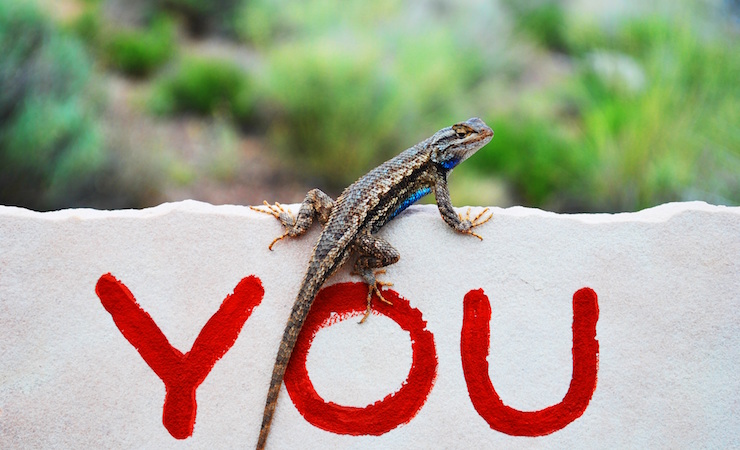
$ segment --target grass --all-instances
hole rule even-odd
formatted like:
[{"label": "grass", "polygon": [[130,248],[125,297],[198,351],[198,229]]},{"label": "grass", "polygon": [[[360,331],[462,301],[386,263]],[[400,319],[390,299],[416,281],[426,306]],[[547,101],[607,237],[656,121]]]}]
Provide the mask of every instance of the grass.
[{"label": "grass", "polygon": [[238,8],[243,2],[240,0],[212,0],[208,1],[196,0],[157,0],[152,7],[156,8],[161,12],[169,12],[183,19],[189,32],[193,35],[198,36],[202,36],[211,33],[229,34],[233,33],[234,24],[233,18]]},{"label": "grass", "polygon": [[268,87],[265,94],[269,109],[274,111],[274,120],[269,129],[269,134],[274,145],[291,156],[288,160],[312,173],[330,175],[324,179],[335,188],[353,181],[362,171],[397,148],[396,122],[399,117],[399,106],[394,83],[380,74],[378,55],[370,51],[346,46],[334,41],[327,41],[319,45],[289,44],[271,54]]},{"label": "grass", "polygon": [[94,96],[92,65],[81,43],[59,31],[33,4],[15,1],[0,3],[0,84],[3,88],[0,99],[0,203],[21,204],[40,209],[50,208],[71,197],[102,164],[105,157],[97,119],[98,105]]},{"label": "grass", "polygon": [[[460,117],[472,115],[471,101],[475,96],[471,91],[481,80],[488,69],[486,44],[466,35],[467,29],[456,30],[435,24],[441,17],[431,16],[426,19],[429,27],[421,30],[403,25],[409,12],[403,4],[389,1],[371,2],[351,1],[344,3],[341,17],[330,2],[319,0],[304,2],[284,0],[275,3],[257,0],[246,4],[242,17],[242,37],[259,48],[267,60],[262,104],[268,113],[268,135],[273,146],[288,156],[285,160],[290,161],[325,187],[336,190],[348,184],[370,168]],[[461,22],[478,12],[473,1],[466,8],[452,11]]]},{"label": "grass", "polygon": [[175,70],[161,78],[155,86],[150,104],[153,111],[159,114],[192,113],[207,116],[220,112],[229,114],[238,121],[248,121],[252,113],[255,99],[250,77],[239,67],[230,61],[214,58],[189,57],[183,59]]},{"label": "grass", "polygon": [[574,148],[574,139],[566,134],[563,129],[543,118],[511,115],[486,118],[495,130],[494,140],[486,151],[482,151],[476,157],[476,171],[482,174],[490,174],[493,170],[508,181],[517,201],[529,205],[540,205],[551,204],[569,192],[587,167],[586,155]]},{"label": "grass", "polygon": [[533,0],[525,1],[509,0],[505,2],[513,14],[516,29],[535,41],[536,43],[549,50],[559,52],[564,52],[568,50],[567,33],[567,16],[562,2],[555,0]]},{"label": "grass", "polygon": [[703,199],[718,203],[736,203],[740,201],[740,135],[735,124],[740,117],[740,91],[736,78],[740,70],[740,54],[732,49],[728,36],[718,33],[705,33],[700,27],[681,18],[667,19],[651,15],[624,21],[611,29],[589,25],[577,27],[566,39],[570,51],[576,56],[573,74],[545,95],[553,98],[556,106],[547,112],[509,110],[492,117],[496,134],[494,145],[498,151],[484,155],[479,170],[498,173],[508,180],[516,196],[527,204],[559,210],[612,211],[634,210],[669,201]]},{"label": "grass", "polygon": [[[147,29],[127,29],[114,31],[107,39],[105,46],[105,57],[111,66],[127,75],[140,78],[149,76],[169,61],[175,53],[176,47],[175,43],[176,33],[174,22],[166,17],[162,16],[153,21]],[[94,30],[93,25],[86,25],[87,21],[81,22],[82,32],[89,34]]]},{"label": "grass", "polygon": [[[634,210],[667,201],[701,199],[717,203],[740,204],[740,82],[740,55],[736,33],[723,19],[707,15],[711,5],[697,6],[689,11],[596,19],[573,13],[564,2],[552,0],[507,1],[512,33],[495,21],[506,16],[489,3],[472,0],[411,3],[391,0],[343,2],[341,10],[327,0],[230,0],[204,6],[192,0],[162,0],[152,6],[151,13],[167,11],[206,32],[229,36],[234,33],[257,55],[248,70],[228,60],[177,56],[176,21],[160,17],[141,29],[109,31],[98,2],[94,0],[69,28],[109,67],[133,77],[153,79],[151,110],[162,115],[192,114],[218,118],[229,129],[261,133],[310,183],[337,191],[374,166],[441,127],[474,115],[484,117],[497,132],[494,140],[465,171],[498,190],[502,179],[515,200],[524,204],[563,211],[605,211]],[[0,28],[9,37],[0,52],[0,76],[10,80],[14,69],[42,57],[49,85],[29,77],[35,91],[15,92],[12,79],[0,96],[0,112],[12,118],[1,123],[0,141],[13,150],[2,155],[9,167],[27,167],[25,152],[56,161],[36,176],[61,180],[87,160],[94,167],[96,134],[89,93],[92,67],[83,49],[48,22],[39,28],[33,18]],[[214,176],[229,178],[229,156],[213,167]],[[39,119],[49,126],[49,133],[34,132]],[[78,148],[69,163],[60,158],[69,148]],[[190,23],[190,15],[201,16],[200,25]],[[62,65],[61,59],[83,63]]]},{"label": "grass", "polygon": [[720,189],[710,181],[714,178],[727,179],[740,172],[740,136],[733,132],[732,117],[737,118],[740,110],[740,89],[734,80],[740,71],[740,57],[721,35],[705,35],[690,24],[681,20],[670,21],[650,17],[626,23],[611,40],[612,50],[632,55],[643,68],[647,82],[643,89],[630,95],[598,82],[586,68],[576,82],[582,91],[575,99],[583,117],[585,150],[597,155],[600,163],[599,175],[592,174],[593,198],[609,199],[610,207],[616,209],[636,207],[640,208],[667,201],[689,200],[705,197],[696,195],[702,191],[714,201],[727,202],[738,201],[740,181],[726,184]]}]

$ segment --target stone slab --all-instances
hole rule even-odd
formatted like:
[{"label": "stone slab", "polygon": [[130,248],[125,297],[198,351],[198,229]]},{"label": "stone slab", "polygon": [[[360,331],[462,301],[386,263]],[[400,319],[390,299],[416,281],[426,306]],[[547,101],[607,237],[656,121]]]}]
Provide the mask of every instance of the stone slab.
[{"label": "stone slab", "polygon": [[[740,448],[740,209],[695,202],[668,204],[631,214],[562,215],[519,207],[493,210],[495,219],[478,229],[484,240],[457,234],[444,224],[434,206],[413,206],[379,233],[398,249],[402,258],[382,279],[393,282],[394,312],[381,307],[361,326],[352,307],[364,299],[364,289],[345,267],[331,279],[322,294],[337,307],[312,341],[304,365],[319,399],[337,405],[342,417],[368,417],[350,435],[335,431],[350,422],[321,415],[324,407],[306,407],[283,389],[268,444],[269,448]],[[0,206],[0,448],[249,448],[255,444],[276,349],[319,230],[316,226],[303,238],[278,242],[271,253],[266,247],[282,230],[275,220],[240,206],[219,206],[187,201],[142,210],[102,211],[80,209],[45,213]],[[153,367],[168,375],[171,390],[187,385],[196,365],[207,372],[196,392],[197,410],[191,435],[176,438],[164,423],[183,425],[183,409],[172,403],[175,415],[163,421],[165,384]],[[598,366],[587,324],[574,322],[574,294],[583,288],[581,299],[598,301]],[[365,407],[377,403],[379,410],[406,385],[411,397],[382,417]],[[476,377],[489,380],[505,407],[495,407]],[[538,428],[549,410],[554,413],[555,431]],[[483,365],[465,359],[482,352],[488,374],[473,373]],[[305,383],[297,369],[291,378],[299,398]],[[576,381],[573,356],[579,356],[585,378]],[[481,331],[470,324],[486,324],[485,304],[491,307],[490,325]],[[589,367],[597,368],[595,389],[588,387]],[[416,332],[412,350],[411,334],[400,327],[402,322]],[[490,352],[486,356],[486,330],[490,335]],[[577,326],[581,345],[572,343]],[[419,377],[405,381],[410,370]]]}]

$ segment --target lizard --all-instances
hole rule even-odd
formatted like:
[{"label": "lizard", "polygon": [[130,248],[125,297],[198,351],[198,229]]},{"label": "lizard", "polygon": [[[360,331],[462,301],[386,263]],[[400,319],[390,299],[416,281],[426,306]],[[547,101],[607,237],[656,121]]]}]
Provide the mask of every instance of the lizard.
[{"label": "lizard", "polygon": [[336,200],[316,188],[308,192],[296,216],[277,202],[273,205],[263,201],[265,208],[250,206],[253,210],[271,215],[278,219],[286,231],[270,243],[269,249],[284,238],[302,236],[316,219],[324,227],[315,246],[280,343],[268,391],[258,442],[256,449],[264,449],[285,372],[300,331],[318,292],[327,279],[334,273],[354,254],[358,254],[353,270],[368,285],[367,308],[361,323],[370,315],[373,292],[382,302],[389,303],[382,295],[381,288],[393,284],[378,280],[376,276],[385,272],[382,268],[397,262],[401,256],[386,240],[374,234],[384,225],[422,197],[433,192],[442,219],[456,231],[483,239],[472,230],[490,220],[493,214],[486,208],[471,220],[469,207],[465,216],[455,211],[450,199],[447,179],[453,168],[487,144],[493,138],[493,130],[477,117],[443,129],[372,170],[345,189]]}]

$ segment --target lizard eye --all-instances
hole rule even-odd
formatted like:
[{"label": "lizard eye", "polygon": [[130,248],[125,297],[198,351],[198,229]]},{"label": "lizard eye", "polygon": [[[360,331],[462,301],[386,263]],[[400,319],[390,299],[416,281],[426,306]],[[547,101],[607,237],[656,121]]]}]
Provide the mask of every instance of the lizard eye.
[{"label": "lizard eye", "polygon": [[466,127],[462,126],[458,126],[453,128],[453,130],[458,138],[463,138],[469,134],[471,130]]}]

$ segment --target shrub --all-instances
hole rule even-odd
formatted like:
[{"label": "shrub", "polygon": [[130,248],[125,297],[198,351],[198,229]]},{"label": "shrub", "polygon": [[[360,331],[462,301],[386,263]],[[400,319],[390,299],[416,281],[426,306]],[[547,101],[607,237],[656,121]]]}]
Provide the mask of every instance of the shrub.
[{"label": "shrub", "polygon": [[[329,189],[343,187],[369,168],[425,137],[437,128],[480,110],[472,105],[477,101],[471,89],[481,82],[494,58],[488,58],[497,44],[487,41],[491,27],[449,28],[450,21],[468,22],[478,13],[493,14],[480,3],[470,2],[463,8],[430,8],[419,11],[415,6],[391,1],[367,2],[352,0],[343,3],[341,14],[337,14],[336,5],[322,0],[256,0],[246,3],[239,17],[241,35],[261,48],[267,56],[266,88],[263,94],[265,110],[275,113],[268,132],[274,145],[289,156],[308,178],[319,178]],[[409,15],[415,15],[416,23],[409,23]]]},{"label": "shrub", "polygon": [[100,51],[102,36],[103,22],[98,2],[86,5],[80,14],[69,23],[66,28],[73,34],[79,38],[89,49],[96,53]]},{"label": "shrub", "polygon": [[116,31],[107,39],[106,50],[107,58],[110,65],[128,75],[136,77],[145,77],[164,65],[172,56],[175,50],[176,29],[172,21],[164,17],[160,17],[152,22],[149,28],[144,30],[130,29]]},{"label": "shrub", "polygon": [[514,20],[517,28],[528,35],[539,44],[550,50],[563,52],[568,49],[566,34],[567,25],[564,8],[559,0],[537,0],[523,1],[509,0],[507,3],[514,16]]},{"label": "shrub", "polygon": [[208,1],[198,0],[157,0],[159,8],[177,13],[184,18],[191,33],[195,35],[201,35],[213,32],[225,33],[230,34],[233,30],[233,18],[240,3],[240,0],[212,0]]},{"label": "shrub", "polygon": [[57,205],[79,188],[100,165],[104,159],[96,116],[96,108],[89,95],[91,84],[91,65],[80,43],[59,33],[48,20],[32,5],[24,2],[6,1],[0,4],[0,84],[3,88],[0,92],[0,203],[17,204],[40,209]]},{"label": "shrub", "polygon": [[482,173],[498,173],[509,181],[515,199],[525,204],[561,208],[575,206],[578,202],[577,194],[580,178],[593,162],[588,160],[588,154],[583,153],[579,147],[578,142],[551,121],[533,116],[511,114],[507,116],[489,118],[488,123],[495,129],[495,136],[488,151],[483,151],[476,155],[476,169]]},{"label": "shrub", "polygon": [[[610,209],[631,209],[644,207],[667,201],[702,199],[719,203],[740,203],[740,182],[737,176],[740,171],[740,136],[732,130],[740,115],[740,89],[736,80],[740,67],[740,56],[732,50],[728,40],[733,37],[699,31],[698,24],[691,24],[679,19],[672,21],[648,16],[628,21],[616,29],[610,43],[612,48],[634,56],[645,72],[646,84],[640,92],[631,94],[615,89],[585,67],[577,79],[577,92],[573,98],[583,118],[584,145],[599,158],[599,174],[592,175],[591,203],[595,203],[600,197]],[[598,92],[602,101],[596,105],[590,98],[593,92]]]},{"label": "shrub", "polygon": [[261,47],[273,42],[280,28],[286,28],[280,23],[283,4],[277,0],[253,0],[255,1],[244,2],[238,10],[235,19],[236,32],[241,39]]},{"label": "shrub", "polygon": [[274,145],[291,156],[287,159],[303,169],[305,173],[321,174],[331,188],[339,188],[349,183],[369,167],[398,151],[397,129],[400,107],[394,81],[383,74],[377,53],[332,41],[323,41],[319,43],[285,45],[271,55],[267,96],[270,108],[275,111],[276,116],[269,133]]},{"label": "shrub", "polygon": [[535,206],[571,210],[608,211],[635,210],[668,201],[702,199],[718,203],[740,203],[740,135],[733,131],[740,115],[740,86],[735,80],[740,72],[740,56],[731,50],[727,36],[698,31],[698,26],[677,19],[673,21],[647,16],[624,21],[613,28],[582,27],[568,39],[579,56],[572,78],[555,86],[557,107],[552,113],[530,112],[493,121],[496,151],[484,153],[480,158],[484,167],[506,176],[519,198]]},{"label": "shrub", "polygon": [[[371,31],[376,39],[383,39],[383,33],[375,33],[373,29],[374,23],[388,25],[390,21],[402,16],[401,22],[408,22],[400,11],[403,7],[403,3],[396,0],[378,0],[370,2],[362,0],[346,0],[341,3],[341,8],[337,9],[338,3],[324,0],[251,0],[242,3],[235,13],[234,24],[237,35],[245,40],[262,47],[298,40],[314,39],[330,35],[335,29],[348,28],[357,31]],[[384,30],[393,32],[393,26]]]},{"label": "shrub", "polygon": [[211,115],[218,111],[232,114],[237,120],[246,121],[251,116],[254,102],[254,92],[252,84],[246,73],[235,64],[226,60],[189,57],[183,60],[175,70],[158,82],[151,103],[153,110],[160,114],[168,114],[186,112],[204,115]]},{"label": "shrub", "polygon": [[398,36],[392,43],[394,51],[394,63],[391,68],[393,76],[403,88],[397,91],[407,118],[413,119],[411,125],[427,129],[425,133],[429,132],[428,126],[445,126],[462,119],[472,108],[474,87],[486,74],[487,69],[485,55],[479,47],[463,41],[445,30],[435,30],[429,33],[419,34],[412,32]]}]

